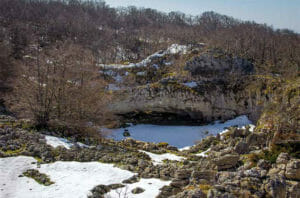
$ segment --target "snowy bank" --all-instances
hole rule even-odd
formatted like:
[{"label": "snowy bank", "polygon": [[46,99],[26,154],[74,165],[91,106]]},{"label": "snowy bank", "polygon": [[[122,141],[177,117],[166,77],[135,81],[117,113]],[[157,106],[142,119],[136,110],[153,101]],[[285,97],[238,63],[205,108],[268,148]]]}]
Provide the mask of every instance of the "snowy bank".
[{"label": "snowy bank", "polygon": [[191,46],[182,45],[176,44],[172,44],[168,49],[164,51],[160,51],[153,54],[149,56],[140,62],[136,63],[122,64],[108,64],[110,65],[102,64],[97,65],[105,69],[123,69],[139,67],[145,67],[150,63],[151,63],[153,59],[167,55],[174,54],[186,54],[191,47]]},{"label": "snowy bank", "polygon": [[156,154],[149,152],[141,150],[139,151],[142,152],[146,154],[151,158],[154,165],[162,164],[163,162],[163,160],[167,160],[180,161],[186,158],[179,156],[178,156],[174,154],[168,153],[160,154]]},{"label": "snowy bank", "polygon": [[[57,162],[49,164],[42,164],[38,171],[45,174],[55,183],[49,186],[46,186],[39,184],[33,179],[26,177],[19,177],[23,172],[29,169],[37,169],[36,161],[33,157],[17,156],[19,157],[0,158],[0,189],[0,197],[15,198],[23,197],[24,198],[71,198],[69,197],[78,198],[86,198],[87,196],[94,187],[101,184],[106,185],[120,183],[124,180],[132,177],[134,173],[114,167],[112,164],[106,164],[98,162]],[[141,179],[138,183],[127,185],[130,190],[138,186],[144,188],[146,192],[136,195],[129,194],[129,197],[154,197],[158,195],[161,187],[170,183],[155,179]],[[110,192],[111,197],[117,197],[115,192]]]},{"label": "snowy bank", "polygon": [[191,82],[182,83],[184,84],[182,85],[192,88],[197,87],[197,83],[193,81]]},{"label": "snowy bank", "polygon": [[[75,146],[73,145],[75,144],[70,141],[64,138],[60,138],[58,137],[45,135],[46,143],[51,146],[55,148],[59,146],[66,147],[64,148],[69,149],[73,146]],[[79,142],[77,142],[77,145],[82,148],[88,148],[89,146]]]},{"label": "snowy bank", "polygon": [[[124,187],[119,189],[113,190],[105,195],[105,198],[116,198],[120,197],[137,198],[152,198],[156,197],[159,193],[160,192],[159,189],[166,185],[168,185],[172,182],[170,181],[164,181],[157,179],[140,179],[140,181],[136,183],[130,184],[128,184]],[[130,191],[137,187],[139,187],[144,189],[145,190],[143,193],[139,194],[134,194]]]},{"label": "snowy bank", "polygon": [[207,153],[211,150],[209,147],[209,149],[203,152],[196,154],[195,153],[196,156],[207,157],[208,156]]}]

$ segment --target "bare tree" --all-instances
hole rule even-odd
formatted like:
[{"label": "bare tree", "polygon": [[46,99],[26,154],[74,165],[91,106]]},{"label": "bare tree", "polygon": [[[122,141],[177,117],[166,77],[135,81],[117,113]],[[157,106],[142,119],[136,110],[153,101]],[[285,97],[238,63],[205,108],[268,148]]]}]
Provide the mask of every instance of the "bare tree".
[{"label": "bare tree", "polygon": [[22,107],[22,115],[29,115],[41,126],[46,126],[50,120],[57,120],[72,123],[82,123],[90,121],[98,123],[103,119],[105,111],[104,105],[108,98],[104,91],[105,83],[98,75],[94,57],[92,53],[77,46],[66,42],[47,50],[35,49],[35,56],[27,56],[27,62],[23,67],[19,82],[17,82],[15,92],[18,99],[18,107]]}]

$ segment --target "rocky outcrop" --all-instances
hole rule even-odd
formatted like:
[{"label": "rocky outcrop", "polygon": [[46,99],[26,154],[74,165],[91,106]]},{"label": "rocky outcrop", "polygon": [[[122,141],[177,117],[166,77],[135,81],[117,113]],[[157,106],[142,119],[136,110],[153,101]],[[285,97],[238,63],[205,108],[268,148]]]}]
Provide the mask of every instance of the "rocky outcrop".
[{"label": "rocky outcrop", "polygon": [[250,62],[244,59],[236,57],[232,57],[224,54],[220,55],[213,51],[210,51],[194,58],[193,60],[186,63],[185,69],[192,77],[191,81],[196,85],[188,86],[184,84],[180,78],[173,78],[161,79],[160,81],[128,89],[120,92],[115,102],[110,105],[110,109],[116,114],[121,115],[128,119],[133,118],[142,122],[151,122],[155,123],[164,121],[169,122],[173,121],[177,123],[181,121],[189,123],[195,122],[199,123],[210,122],[216,120],[227,120],[239,115],[246,114],[253,114],[258,111],[256,104],[256,96],[251,95],[245,88],[252,79],[250,79],[254,71],[253,66]]},{"label": "rocky outcrop", "polygon": [[239,76],[239,77],[251,74],[254,72],[254,68],[253,64],[249,61],[245,59],[235,56],[227,55],[222,51],[217,49],[213,49],[194,58],[186,63],[185,69],[192,73],[190,74],[199,80],[211,81],[211,82],[215,81],[219,81],[221,80],[225,82],[231,81],[230,77]]},{"label": "rocky outcrop", "polygon": [[300,182],[300,160],[296,159],[289,161],[287,165],[286,166],[286,170],[285,174],[286,178],[293,180],[299,180]]},{"label": "rocky outcrop", "polygon": [[[136,183],[142,178],[157,178],[170,181],[170,184],[161,188],[160,193],[157,197],[162,198],[171,197],[175,198],[184,197],[267,197],[285,197],[292,198],[300,196],[299,186],[300,186],[299,174],[300,168],[300,160],[287,153],[282,152],[279,154],[277,150],[267,149],[260,139],[262,139],[261,133],[251,132],[247,128],[243,129],[238,129],[234,127],[229,128],[227,132],[220,137],[207,137],[199,143],[188,150],[180,151],[171,147],[165,143],[157,144],[138,141],[130,138],[119,142],[104,139],[102,143],[88,148],[74,147],[67,149],[60,147],[54,148],[46,144],[44,135],[34,132],[29,132],[21,127],[17,119],[7,116],[0,116],[0,157],[7,157],[21,155],[32,156],[40,160],[38,163],[49,163],[57,161],[78,161],[82,162],[95,161],[99,161],[109,163],[113,163],[119,167],[137,173],[132,177],[121,182],[123,184],[99,185],[91,189],[91,193],[90,197],[105,197],[105,194],[114,189],[121,188],[126,185]],[[165,161],[161,164],[154,165],[149,156],[142,152],[138,151],[146,148],[149,152],[156,153],[162,153],[171,152],[184,157],[185,159],[181,161]],[[45,175],[34,172],[27,171],[29,176],[34,178],[42,182],[48,181]],[[198,156],[195,154],[210,149],[206,156]],[[143,190],[137,188],[132,192],[139,193]],[[244,148],[244,145],[252,145],[246,149],[238,149],[239,148]],[[243,152],[236,152],[239,150],[243,150]]]}]

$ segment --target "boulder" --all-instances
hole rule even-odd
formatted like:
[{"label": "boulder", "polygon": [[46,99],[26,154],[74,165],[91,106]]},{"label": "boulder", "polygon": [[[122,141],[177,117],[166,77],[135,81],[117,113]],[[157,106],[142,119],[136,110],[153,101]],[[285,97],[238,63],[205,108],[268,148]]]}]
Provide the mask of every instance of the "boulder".
[{"label": "boulder", "polygon": [[180,179],[188,179],[191,175],[191,171],[187,170],[180,170],[175,173],[175,178]]},{"label": "boulder", "polygon": [[261,169],[267,170],[271,168],[271,163],[263,159],[260,159],[257,164],[257,168],[258,167]]},{"label": "boulder", "polygon": [[195,189],[197,190],[186,190],[182,192],[170,197],[171,198],[184,198],[182,197],[187,198],[205,198],[207,197],[205,193],[204,193],[199,189]]},{"label": "boulder", "polygon": [[145,190],[143,188],[137,187],[135,188],[131,191],[133,194],[139,194],[144,192]]},{"label": "boulder", "polygon": [[239,159],[239,155],[229,154],[222,156],[215,159],[213,161],[219,171],[229,169],[235,167],[237,164]]},{"label": "boulder", "polygon": [[205,170],[203,171],[193,171],[192,174],[192,178],[196,180],[196,181],[199,180],[206,180],[207,182],[212,183],[215,181],[216,172],[215,171]]},{"label": "boulder", "polygon": [[136,176],[132,176],[131,178],[124,180],[121,182],[127,184],[131,184],[135,183],[139,181],[139,178]]},{"label": "boulder", "polygon": [[262,148],[265,147],[266,141],[266,134],[262,133],[250,133],[252,134],[248,135],[246,139],[246,143],[247,143],[249,147],[252,146],[257,146]]},{"label": "boulder", "polygon": [[187,179],[174,179],[171,183],[170,185],[173,187],[178,188],[180,188],[188,185],[189,184],[189,180]]},{"label": "boulder", "polygon": [[122,184],[111,184],[107,186],[109,187],[109,188],[114,190],[115,189],[121,188],[126,186]]},{"label": "boulder", "polygon": [[285,175],[287,179],[296,180],[300,180],[300,160],[298,159],[294,159],[289,161],[286,167],[286,170]]},{"label": "boulder", "polygon": [[300,198],[300,183],[298,182],[293,182],[291,185],[290,189],[289,190],[289,197],[293,198],[294,197],[298,198],[299,196]]},{"label": "boulder", "polygon": [[277,177],[273,178],[272,178],[266,181],[265,190],[268,194],[270,196],[274,198],[285,198],[286,196],[286,185],[285,181],[281,178]]},{"label": "boulder", "polygon": [[165,186],[161,188],[160,191],[161,191],[159,195],[155,198],[168,198],[172,195],[176,194],[181,191],[181,189],[176,187],[169,186]]},{"label": "boulder", "polygon": [[104,198],[104,196],[102,196],[110,191],[110,188],[108,186],[104,185],[99,185],[95,187],[91,190],[92,193],[93,194],[87,197],[92,198]]},{"label": "boulder", "polygon": [[276,160],[276,164],[287,164],[290,158],[288,154],[286,153],[280,153]]},{"label": "boulder", "polygon": [[248,177],[262,178],[266,177],[267,173],[267,171],[262,169],[260,169],[256,167],[253,168],[249,170],[246,170],[244,173],[245,176]]},{"label": "boulder", "polygon": [[238,142],[234,148],[234,151],[239,154],[244,154],[249,152],[249,148],[248,144],[242,141]]}]

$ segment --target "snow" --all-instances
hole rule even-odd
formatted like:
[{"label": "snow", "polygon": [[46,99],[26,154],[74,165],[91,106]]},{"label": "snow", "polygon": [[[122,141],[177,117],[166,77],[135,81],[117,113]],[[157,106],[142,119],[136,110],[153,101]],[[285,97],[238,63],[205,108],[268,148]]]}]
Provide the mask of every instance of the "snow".
[{"label": "snow", "polygon": [[115,77],[114,75],[113,78],[115,81],[119,83],[123,82],[123,80],[122,75],[121,77],[118,73]]},{"label": "snow", "polygon": [[[227,129],[223,130],[221,133],[220,131],[221,139],[222,140],[224,140],[224,134],[230,131]],[[250,124],[247,125],[250,127],[249,130],[250,132],[254,132],[255,126],[256,125]],[[241,127],[238,127],[238,129],[246,129],[245,125]]]},{"label": "snow", "polygon": [[209,149],[203,152],[196,154],[195,153],[196,156],[207,157],[208,156],[207,153],[211,150],[209,147]]},{"label": "snow", "polygon": [[99,71],[99,73],[109,76],[114,76],[115,74],[115,72],[111,70],[106,70],[108,71]]},{"label": "snow", "polygon": [[[49,164],[41,164],[41,168],[38,168],[39,172],[43,173],[49,176],[52,182],[56,182],[49,186],[40,185],[33,179],[26,177],[18,177],[24,172],[29,169],[37,169],[36,161],[33,157],[17,156],[19,157],[0,158],[0,197],[13,198],[42,198],[68,198],[72,197],[77,198],[84,198],[90,194],[90,190],[94,187],[101,184],[106,185],[120,183],[124,180],[132,177],[134,173],[114,167],[112,164],[106,164],[98,162],[57,162]],[[159,193],[159,189],[165,185],[169,185],[170,181],[162,181],[158,179],[142,179],[138,182],[127,186],[120,190],[115,190],[109,193],[106,197],[118,197],[118,192],[122,190],[123,194],[127,188],[129,198],[156,197]],[[136,187],[140,187],[145,189],[144,193],[133,195],[131,190]]]},{"label": "snow", "polygon": [[254,132],[255,127],[256,126],[252,124],[248,125],[250,126],[249,130],[250,132]]},{"label": "snow", "polygon": [[183,85],[184,85],[191,88],[197,87],[197,83],[195,82],[186,82],[188,83],[183,83]]},{"label": "snow", "polygon": [[174,154],[168,153],[160,154],[156,154],[149,152],[141,150],[139,151],[142,152],[146,154],[151,158],[154,165],[158,165],[163,163],[163,159],[164,160],[180,161],[186,158],[179,156],[178,156]]},{"label": "snow", "polygon": [[71,197],[78,198],[85,198],[93,187],[102,184],[107,185],[116,183],[120,183],[124,180],[133,176],[134,174],[128,171],[119,169],[110,164],[105,164],[98,162],[87,162],[83,163],[77,162],[57,162],[49,164],[41,164],[41,166],[38,170],[42,173],[47,174],[50,178],[55,183],[49,186],[44,186],[39,184],[31,178],[23,177],[17,177],[28,169],[36,168],[36,165],[31,163],[37,161],[31,157],[18,156],[20,157],[0,158],[0,174],[1,178],[0,185],[1,186],[0,197],[15,198],[21,197],[24,198],[54,198],[58,197],[63,198],[67,198]]},{"label": "snow", "polygon": [[167,54],[178,54],[176,53],[186,54],[189,48],[188,46],[184,45],[172,44],[166,51]]},{"label": "snow", "polygon": [[[53,136],[45,135],[46,143],[51,146],[55,148],[59,146],[66,147],[64,148],[69,149],[73,146],[75,146],[73,145],[75,144],[70,141],[64,138],[61,138]],[[79,142],[77,142],[78,146],[82,148],[89,148],[89,146]]]},{"label": "snow", "polygon": [[47,144],[55,148],[59,146],[65,147],[66,149],[70,149],[74,144],[68,140],[67,139],[51,136],[46,135],[45,137],[46,141]]},{"label": "snow", "polygon": [[182,151],[188,150],[192,147],[191,146],[187,146],[179,149],[177,150]]},{"label": "snow", "polygon": [[151,65],[156,69],[159,69],[159,65],[155,64]]},{"label": "snow", "polygon": [[[212,124],[201,126],[176,126],[160,125],[140,124],[131,126],[127,128],[131,134],[131,138],[147,142],[152,142],[157,143],[162,142],[166,142],[173,146],[181,148],[194,145],[196,141],[198,141],[210,135],[216,135],[224,130],[224,128],[236,125],[239,127],[245,126],[251,124],[251,121],[245,116],[240,116],[236,118],[222,123],[218,121]],[[110,134],[108,137],[112,138],[116,140],[120,140],[124,139],[123,135],[124,129],[120,128],[121,129],[113,129],[109,130]],[[208,133],[205,132],[208,131]]]},{"label": "snow", "polygon": [[158,57],[162,57],[166,55],[173,54],[186,54],[187,52],[190,48],[190,46],[176,44],[172,44],[167,50],[163,51],[159,51],[149,56],[143,60],[137,63],[121,64],[107,64],[109,65],[103,64],[98,64],[98,66],[107,69],[124,69],[138,67],[145,67],[154,59]]},{"label": "snow", "polygon": [[[248,124],[249,128],[250,126],[249,131],[252,132],[253,132],[255,128],[255,125],[251,124]],[[230,130],[226,129],[221,132],[220,131],[220,135],[223,135],[229,131]],[[246,126],[248,125],[243,125],[245,126],[238,127],[238,129],[246,129]]]},{"label": "snow", "polygon": [[116,91],[121,90],[121,88],[115,84],[108,84],[107,89],[107,90]]},{"label": "snow", "polygon": [[142,72],[137,72],[136,75],[139,76],[145,76],[146,74],[146,72],[144,71]]},{"label": "snow", "polygon": [[[159,189],[166,185],[168,185],[172,182],[170,181],[164,181],[157,179],[141,179],[139,182],[131,184],[129,184],[122,188],[114,190],[105,195],[105,198],[116,198],[120,197],[137,198],[152,198],[156,197],[159,193]],[[139,187],[145,189],[145,190],[143,193],[139,194],[135,194],[131,193],[132,190],[137,187]],[[121,196],[118,195],[120,194]]]},{"label": "snow", "polygon": [[167,66],[169,66],[173,64],[172,62],[165,62],[164,64]]}]

